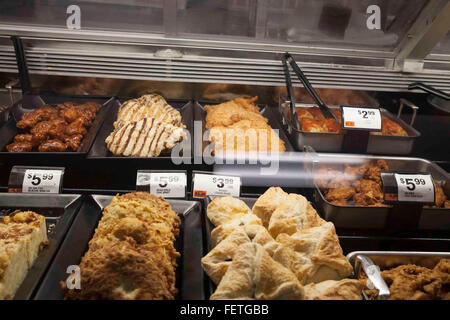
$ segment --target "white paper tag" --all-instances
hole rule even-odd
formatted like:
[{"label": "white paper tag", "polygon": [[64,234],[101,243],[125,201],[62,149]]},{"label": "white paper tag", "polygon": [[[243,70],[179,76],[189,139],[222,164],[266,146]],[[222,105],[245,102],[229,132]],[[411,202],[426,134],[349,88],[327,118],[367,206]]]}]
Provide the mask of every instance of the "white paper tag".
[{"label": "white paper tag", "polygon": [[398,191],[398,201],[403,202],[412,202],[431,203],[435,202],[434,187],[432,180],[431,175],[427,174],[398,174],[394,174],[397,183]]},{"label": "white paper tag", "polygon": [[382,119],[380,110],[375,108],[346,107],[342,107],[343,128],[348,129],[358,129],[377,130],[381,130],[382,124]]},{"label": "white paper tag", "polygon": [[61,176],[62,172],[59,170],[53,170],[31,169],[27,169],[25,172],[22,187],[22,193],[59,193],[60,189]]},{"label": "white paper tag", "polygon": [[240,197],[240,190],[241,182],[240,177],[223,176],[206,174],[195,174],[194,180],[193,191],[193,198],[204,198],[207,196],[227,196]]},{"label": "white paper tag", "polygon": [[150,193],[158,196],[172,198],[185,198],[186,186],[187,182],[186,173],[182,172],[165,173],[163,172],[152,172],[150,182]]}]

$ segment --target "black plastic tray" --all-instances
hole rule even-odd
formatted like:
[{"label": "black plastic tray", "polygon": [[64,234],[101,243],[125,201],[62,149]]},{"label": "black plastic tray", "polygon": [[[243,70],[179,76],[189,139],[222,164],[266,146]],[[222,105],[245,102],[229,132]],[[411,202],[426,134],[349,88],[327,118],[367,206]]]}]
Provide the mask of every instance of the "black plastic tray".
[{"label": "black plastic tray", "polygon": [[[85,156],[91,147],[104,119],[106,114],[110,113],[110,107],[115,104],[116,98],[92,96],[51,96],[42,95],[38,96],[28,96],[26,100],[19,100],[9,109],[12,116],[6,124],[0,128],[0,159],[14,160],[32,159],[45,159],[57,157],[68,157]],[[71,101],[69,102],[83,103],[91,101],[101,104],[101,108],[88,132],[84,137],[78,151],[52,152],[39,152],[35,151],[29,152],[10,152],[6,151],[6,146],[12,142],[15,135],[24,131],[16,127],[16,123],[24,113],[37,108],[45,104],[54,105]]]},{"label": "black plastic tray", "polygon": [[21,285],[14,296],[14,300],[24,300],[31,299],[57,251],[61,244],[77,212],[81,205],[81,195],[62,194],[56,195],[24,194],[0,194],[0,217],[5,215],[17,209],[26,210],[31,210],[46,217],[47,233],[49,244],[42,249]]},{"label": "black plastic tray", "polygon": [[[114,159],[131,160],[141,159],[164,160],[171,160],[171,155],[163,154],[157,157],[146,158],[136,157],[116,156],[109,151],[105,142],[105,140],[114,129],[114,125],[113,125],[117,118],[117,114],[121,104],[117,99],[112,106],[104,120],[103,124],[93,143],[93,145],[88,154],[87,159]],[[178,110],[181,113],[183,125],[184,123],[192,138],[193,136],[193,102],[185,100],[169,100],[168,104]],[[190,150],[185,150],[187,155],[183,154],[182,158],[186,157],[191,158],[191,154]],[[192,149],[192,143],[193,139],[191,139],[191,151]]]},{"label": "black plastic tray", "polygon": [[[91,239],[102,215],[102,211],[111,201],[114,196],[98,195],[92,195],[86,199],[69,232],[34,298],[38,300],[60,300],[64,298],[64,293],[61,289],[60,282],[65,281],[67,277],[66,268],[70,265],[76,265],[80,263],[82,257],[88,249],[88,243]],[[174,211],[178,213],[181,219],[180,233],[175,244],[176,250],[181,253],[178,263],[176,274],[179,293],[177,298],[183,300],[203,300],[205,296],[204,289],[204,274],[201,267],[201,258],[203,254],[202,224],[201,213],[201,203],[196,201],[178,200],[168,200]]]},{"label": "black plastic tray", "polygon": [[[277,119],[277,116],[271,108],[267,105],[258,105],[260,108],[260,114],[268,119],[268,123],[272,129],[277,129],[279,137],[285,144],[285,152],[290,152],[295,151],[285,133]],[[219,103],[213,102],[211,103],[202,101],[198,102],[196,100],[195,105],[195,121],[201,121],[202,125],[202,138],[206,130],[206,112],[203,106],[206,105],[215,105]],[[196,146],[195,152],[203,154],[203,150],[211,143],[208,141],[202,141],[201,150],[198,150],[198,147]]]}]

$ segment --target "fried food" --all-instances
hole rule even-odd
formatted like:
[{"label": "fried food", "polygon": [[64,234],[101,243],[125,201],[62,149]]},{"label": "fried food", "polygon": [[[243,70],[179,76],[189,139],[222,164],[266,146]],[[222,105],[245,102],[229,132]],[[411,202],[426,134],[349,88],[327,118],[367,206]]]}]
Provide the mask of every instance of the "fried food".
[{"label": "fried food", "polygon": [[14,142],[7,146],[7,152],[28,152],[32,151],[47,152],[62,152],[68,149],[76,151],[81,143],[82,138],[87,134],[87,130],[92,124],[101,106],[93,102],[87,102],[81,105],[71,102],[67,102],[54,107],[49,105],[45,105],[29,113],[25,113],[20,121],[17,122],[16,126],[21,129],[29,130],[29,133],[21,133],[15,136]]},{"label": "fried food", "polygon": [[443,207],[445,203],[447,200],[447,198],[443,190],[436,181],[434,182],[435,188],[435,206],[438,207]]},{"label": "fried food", "polygon": [[160,299],[174,299],[177,292],[175,270],[179,254],[174,247],[175,236],[179,233],[180,220],[167,201],[144,192],[137,192],[114,197],[111,203],[104,209],[103,214],[95,233],[89,244],[89,248],[83,257],[80,266],[82,275],[81,280],[81,289],[68,290],[62,282],[66,299],[80,299],[84,300],[103,299],[137,300]]},{"label": "fried food", "polygon": [[[441,259],[441,261],[432,269],[412,264],[402,265],[392,269],[382,271],[381,275],[389,287],[390,293],[389,300],[450,300],[450,259]],[[366,292],[371,299],[377,298],[377,290],[366,290]]]},{"label": "fried food", "polygon": [[322,125],[318,120],[307,118],[303,118],[301,119],[300,120],[300,124],[303,131],[312,132],[326,132]]},{"label": "fried food", "polygon": [[354,188],[348,187],[344,187],[340,188],[337,188],[329,189],[325,197],[326,200],[332,203],[336,202],[340,203],[344,200],[346,201],[352,198],[356,193]]}]

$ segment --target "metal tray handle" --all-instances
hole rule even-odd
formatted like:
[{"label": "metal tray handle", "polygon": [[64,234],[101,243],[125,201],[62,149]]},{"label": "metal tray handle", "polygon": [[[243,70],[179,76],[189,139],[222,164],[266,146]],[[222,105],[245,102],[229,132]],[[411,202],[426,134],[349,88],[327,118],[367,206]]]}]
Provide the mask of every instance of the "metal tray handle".
[{"label": "metal tray handle", "polygon": [[411,126],[413,126],[419,107],[407,100],[403,98],[400,99],[400,104],[397,116],[399,119],[402,113],[403,107],[405,105],[409,107],[413,110],[413,114],[411,120],[409,124]]},{"label": "metal tray handle", "polygon": [[358,279],[360,275],[361,268],[363,269],[374,288],[378,290],[378,300],[387,300],[390,296],[390,292],[388,287],[386,283],[382,277],[380,272],[380,268],[368,257],[364,255],[357,255],[355,259],[355,268]]}]

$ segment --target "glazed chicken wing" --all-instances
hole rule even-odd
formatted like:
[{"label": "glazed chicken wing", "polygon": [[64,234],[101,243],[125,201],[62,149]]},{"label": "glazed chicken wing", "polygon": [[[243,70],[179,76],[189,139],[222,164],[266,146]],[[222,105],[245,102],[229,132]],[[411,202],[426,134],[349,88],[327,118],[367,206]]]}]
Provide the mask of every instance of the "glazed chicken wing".
[{"label": "glazed chicken wing", "polygon": [[67,145],[60,140],[56,139],[50,139],[41,144],[38,149],[40,153],[41,152],[62,152],[67,150]]},{"label": "glazed chicken wing", "polygon": [[80,145],[83,138],[83,135],[81,134],[75,134],[65,138],[64,141],[68,148],[74,151],[77,151]]},{"label": "glazed chicken wing", "polygon": [[22,142],[15,142],[10,144],[6,146],[7,151],[10,152],[29,152],[32,150],[33,146],[34,145],[30,142],[24,141]]}]

